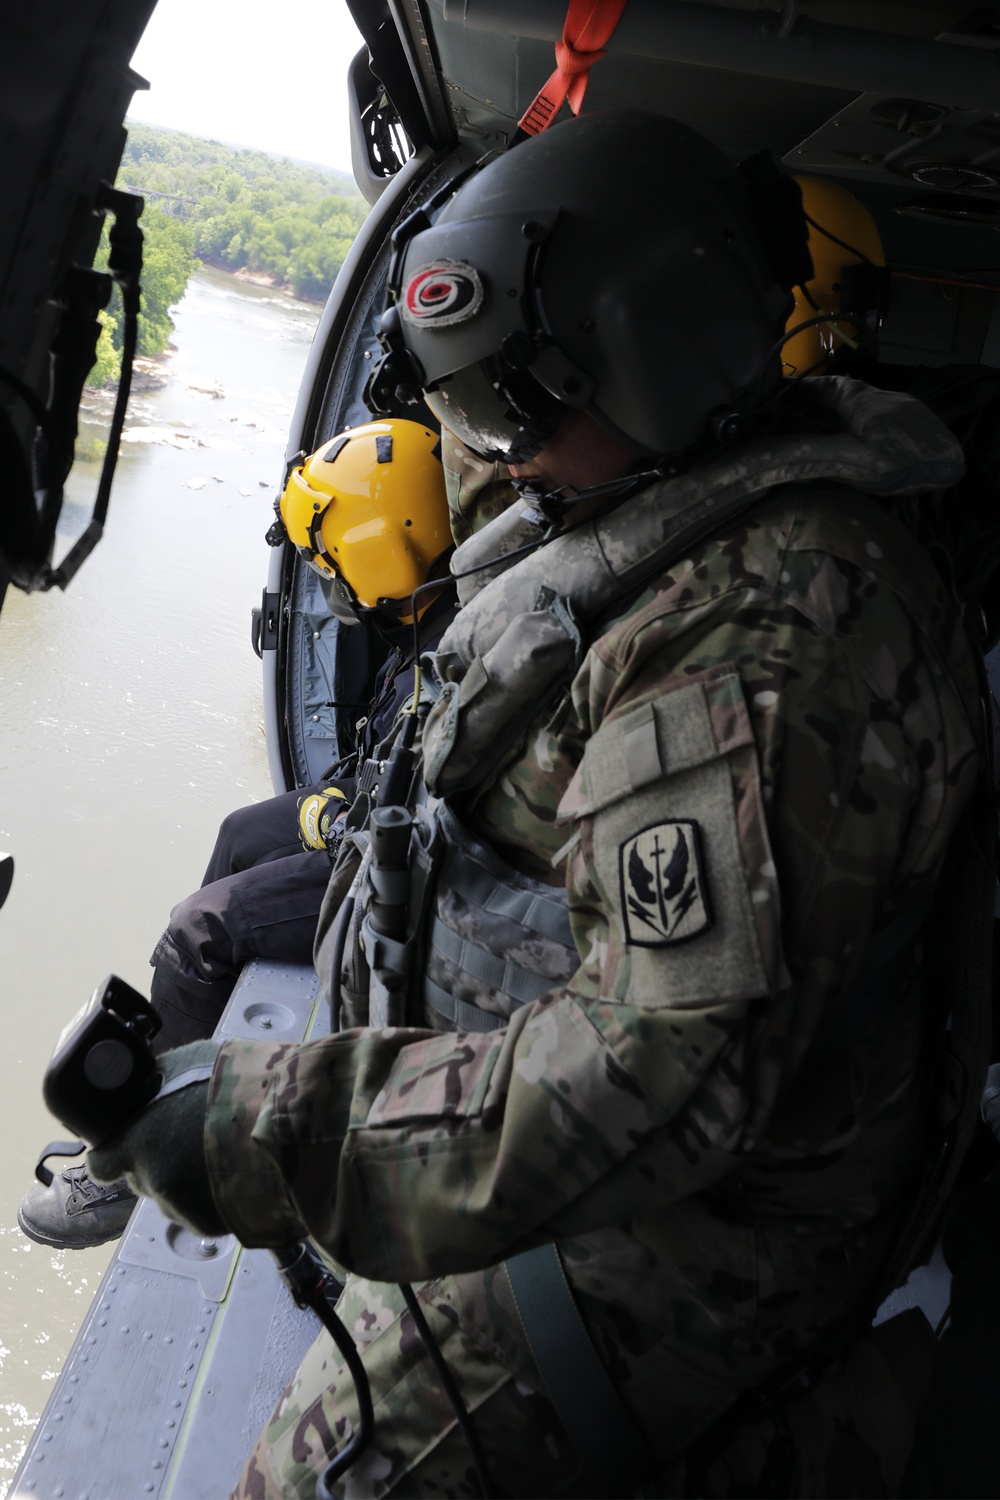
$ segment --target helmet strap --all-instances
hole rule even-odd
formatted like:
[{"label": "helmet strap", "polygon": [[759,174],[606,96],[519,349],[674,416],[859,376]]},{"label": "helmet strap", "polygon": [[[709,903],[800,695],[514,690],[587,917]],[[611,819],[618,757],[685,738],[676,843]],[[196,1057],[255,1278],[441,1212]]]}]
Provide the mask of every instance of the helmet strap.
[{"label": "helmet strap", "polygon": [[520,497],[530,503],[549,523],[548,529],[539,541],[543,544],[566,530],[566,512],[585,502],[606,498],[611,506],[627,499],[650,483],[665,477],[672,477],[682,469],[671,460],[666,461],[653,467],[634,471],[619,478],[578,490],[569,490],[564,486],[548,490],[529,480],[513,480],[513,484]]}]

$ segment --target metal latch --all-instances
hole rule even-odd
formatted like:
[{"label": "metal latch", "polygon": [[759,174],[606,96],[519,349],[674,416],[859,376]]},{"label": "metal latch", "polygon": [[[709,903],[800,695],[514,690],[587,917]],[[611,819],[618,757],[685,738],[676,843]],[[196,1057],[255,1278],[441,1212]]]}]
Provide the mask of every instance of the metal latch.
[{"label": "metal latch", "polygon": [[280,597],[277,593],[269,593],[265,587],[262,595],[261,606],[252,608],[251,617],[251,641],[255,654],[261,659],[265,650],[276,650],[278,642],[278,629]]}]

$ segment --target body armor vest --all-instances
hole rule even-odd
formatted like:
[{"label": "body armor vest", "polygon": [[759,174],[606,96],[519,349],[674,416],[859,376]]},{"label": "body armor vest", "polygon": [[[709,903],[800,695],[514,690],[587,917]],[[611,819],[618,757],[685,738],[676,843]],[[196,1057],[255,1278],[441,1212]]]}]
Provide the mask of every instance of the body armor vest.
[{"label": "body armor vest", "polygon": [[[343,979],[352,1024],[405,1024],[487,1031],[504,1025],[514,1010],[570,978],[578,964],[563,891],[518,873],[474,838],[443,799],[491,784],[518,751],[528,727],[573,678],[592,639],[654,580],[701,542],[761,504],[768,490],[797,483],[825,487],[833,504],[845,488],[881,497],[906,496],[957,482],[964,469],[961,449],[946,428],[910,397],[873,390],[856,381],[835,378],[812,381],[813,398],[840,426],[839,432],[760,438],[685,475],[655,483],[621,505],[557,536],[531,555],[503,559],[548,526],[528,500],[516,504],[457,549],[452,565],[464,604],[427,662],[431,705],[422,734],[424,801],[414,821],[409,864],[410,895],[405,937],[390,938],[373,931],[370,908],[386,885],[367,853],[354,888],[358,900]],[[549,581],[566,580],[565,592],[556,594]]]},{"label": "body armor vest", "polygon": [[573,975],[580,961],[571,934],[565,891],[513,870],[489,848],[475,840],[445,803],[438,803],[435,816],[443,848],[427,930],[421,994],[424,1023],[458,1030],[483,1031],[501,1028],[518,1006],[532,1002]]},{"label": "body armor vest", "polygon": [[[410,827],[406,871],[380,869],[367,839],[361,841],[362,856],[351,898],[345,902],[349,924],[339,988],[348,1024],[379,1026],[406,1024],[440,1030],[487,1031],[502,1028],[516,1009],[570,979],[578,965],[564,889],[515,870],[489,848],[475,839],[446,804],[433,798],[420,805]],[[404,895],[406,906],[406,928],[395,935],[379,929],[376,907]],[[322,979],[326,980],[322,952],[318,957]]]}]

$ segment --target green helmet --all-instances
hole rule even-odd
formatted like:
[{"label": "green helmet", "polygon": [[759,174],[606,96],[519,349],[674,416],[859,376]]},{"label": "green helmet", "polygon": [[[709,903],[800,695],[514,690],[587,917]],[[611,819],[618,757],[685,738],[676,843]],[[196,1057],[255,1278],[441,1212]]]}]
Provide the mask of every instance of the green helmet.
[{"label": "green helmet", "polygon": [[[791,281],[764,244],[768,230],[754,186],[720,151],[687,126],[660,116],[608,113],[570,120],[489,161],[460,183],[435,220],[421,210],[397,229],[381,338],[386,353],[369,384],[368,401],[383,411],[420,395],[445,426],[483,456],[517,463],[537,453],[570,407],[582,409],[637,452],[657,458],[682,453],[704,438],[718,414],[750,410],[782,380],[777,345],[789,311]],[[804,248],[806,231],[795,185],[781,177],[779,186],[794,195],[792,231]]]}]

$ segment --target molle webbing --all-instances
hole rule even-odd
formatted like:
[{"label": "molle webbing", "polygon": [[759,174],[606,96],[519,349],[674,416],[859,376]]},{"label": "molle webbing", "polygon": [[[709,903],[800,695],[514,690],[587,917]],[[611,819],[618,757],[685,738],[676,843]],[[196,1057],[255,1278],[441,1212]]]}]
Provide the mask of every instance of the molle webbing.
[{"label": "molle webbing", "polygon": [[482,1032],[503,1027],[514,1009],[533,1002],[550,989],[566,982],[580,964],[570,928],[565,891],[514,871],[491,850],[478,843],[444,804],[434,809],[444,845],[428,930],[428,945],[422,996],[425,1008],[457,1029]]}]

